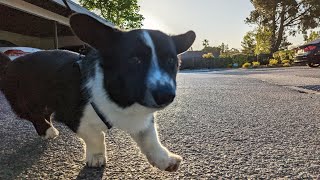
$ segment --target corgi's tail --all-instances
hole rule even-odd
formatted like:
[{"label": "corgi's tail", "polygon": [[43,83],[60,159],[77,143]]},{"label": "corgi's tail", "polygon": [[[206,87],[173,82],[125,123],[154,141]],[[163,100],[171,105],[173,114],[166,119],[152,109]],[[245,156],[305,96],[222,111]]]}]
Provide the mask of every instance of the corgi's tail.
[{"label": "corgi's tail", "polygon": [[4,54],[0,52],[0,91],[2,88],[2,80],[5,74],[7,67],[7,66],[11,61],[9,57]]}]

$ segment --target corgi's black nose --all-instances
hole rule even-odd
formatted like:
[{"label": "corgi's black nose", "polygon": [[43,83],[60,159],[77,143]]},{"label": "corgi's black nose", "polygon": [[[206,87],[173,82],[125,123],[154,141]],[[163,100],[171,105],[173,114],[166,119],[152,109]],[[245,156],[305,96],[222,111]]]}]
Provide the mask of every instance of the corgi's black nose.
[{"label": "corgi's black nose", "polygon": [[152,95],[156,103],[159,107],[163,107],[170,104],[174,99],[175,97],[175,91],[172,87],[164,86],[162,87],[160,87],[156,90],[152,92]]}]

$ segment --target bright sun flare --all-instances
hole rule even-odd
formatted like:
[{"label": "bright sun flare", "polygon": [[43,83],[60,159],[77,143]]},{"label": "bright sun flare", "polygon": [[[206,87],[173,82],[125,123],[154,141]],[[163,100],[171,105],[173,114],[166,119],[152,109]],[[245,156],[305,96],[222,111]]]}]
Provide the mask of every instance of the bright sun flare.
[{"label": "bright sun flare", "polygon": [[143,28],[146,29],[153,29],[160,30],[167,33],[173,33],[171,29],[162,22],[156,18],[151,15],[147,13],[142,13],[145,19],[144,18],[143,24]]}]

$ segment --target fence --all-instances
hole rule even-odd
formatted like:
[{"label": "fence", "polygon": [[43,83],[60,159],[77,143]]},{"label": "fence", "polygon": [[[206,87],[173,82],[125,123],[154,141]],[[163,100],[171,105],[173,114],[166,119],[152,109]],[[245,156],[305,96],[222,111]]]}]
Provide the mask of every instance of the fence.
[{"label": "fence", "polygon": [[222,68],[226,68],[230,66],[232,66],[233,61],[232,58],[191,58],[190,59],[186,59],[182,60],[180,68],[181,70],[184,69],[205,69]]}]

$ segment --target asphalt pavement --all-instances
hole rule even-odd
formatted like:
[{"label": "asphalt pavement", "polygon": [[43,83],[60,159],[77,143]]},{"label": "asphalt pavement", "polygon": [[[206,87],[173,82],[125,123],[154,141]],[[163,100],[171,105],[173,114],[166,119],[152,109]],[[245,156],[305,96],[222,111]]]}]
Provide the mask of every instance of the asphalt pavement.
[{"label": "asphalt pavement", "polygon": [[160,139],[164,145],[173,152],[182,156],[184,160],[178,172],[172,173],[161,171],[151,166],[128,135],[120,130],[114,129],[107,133],[107,165],[103,168],[87,168],[82,160],[82,142],[69,130],[62,124],[54,123],[60,133],[58,138],[51,140],[42,140],[28,121],[19,119],[12,113],[3,95],[0,92],[0,179],[198,179],[239,178],[283,178],[294,179],[298,178],[315,179],[320,175],[320,96],[317,90],[320,85],[320,69],[313,69],[305,67],[287,68],[255,69],[181,71],[178,76],[178,86],[177,97],[173,104],[158,113],[157,118]]}]

